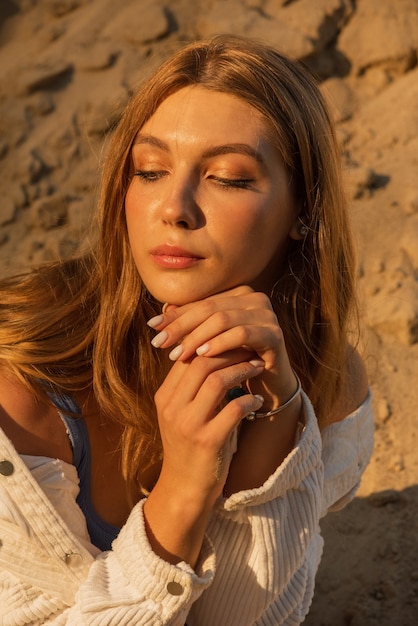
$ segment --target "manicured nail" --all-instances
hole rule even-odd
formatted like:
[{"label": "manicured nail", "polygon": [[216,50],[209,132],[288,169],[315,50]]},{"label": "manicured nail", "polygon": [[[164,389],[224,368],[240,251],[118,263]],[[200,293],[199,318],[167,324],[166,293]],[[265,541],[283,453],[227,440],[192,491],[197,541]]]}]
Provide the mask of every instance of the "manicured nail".
[{"label": "manicured nail", "polygon": [[255,398],[260,401],[260,405],[261,407],[264,403],[264,397],[262,395],[256,394],[255,393],[254,398]]},{"label": "manicured nail", "polygon": [[184,349],[182,345],[180,344],[174,348],[169,354],[169,358],[174,361],[179,358],[179,356],[183,353]]},{"label": "manicured nail", "polygon": [[166,331],[162,331],[156,335],[151,341],[151,343],[154,347],[158,348],[162,346],[162,344],[166,341],[168,337],[168,333]]},{"label": "manicured nail", "polygon": [[249,362],[252,366],[256,368],[260,368],[265,366],[265,362],[263,360],[259,359],[252,359],[254,360],[250,360]]},{"label": "manicured nail", "polygon": [[168,304],[167,302],[163,304],[162,309],[162,313],[165,313],[168,306],[169,306],[169,302]]},{"label": "manicured nail", "polygon": [[161,324],[164,318],[165,317],[161,314],[151,318],[147,321],[147,325],[151,327],[152,328],[154,328]]},{"label": "manicured nail", "polygon": [[209,344],[207,343],[205,343],[197,348],[196,350],[196,354],[200,356],[203,355],[208,352],[209,348]]}]

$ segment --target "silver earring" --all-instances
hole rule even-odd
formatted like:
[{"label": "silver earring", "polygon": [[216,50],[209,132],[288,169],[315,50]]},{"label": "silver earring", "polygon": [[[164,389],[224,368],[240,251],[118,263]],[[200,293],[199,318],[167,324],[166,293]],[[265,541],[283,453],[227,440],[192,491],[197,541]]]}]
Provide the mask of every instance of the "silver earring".
[{"label": "silver earring", "polygon": [[302,237],[306,237],[308,235],[309,231],[309,227],[306,225],[305,224],[301,224],[299,231],[299,232]]}]

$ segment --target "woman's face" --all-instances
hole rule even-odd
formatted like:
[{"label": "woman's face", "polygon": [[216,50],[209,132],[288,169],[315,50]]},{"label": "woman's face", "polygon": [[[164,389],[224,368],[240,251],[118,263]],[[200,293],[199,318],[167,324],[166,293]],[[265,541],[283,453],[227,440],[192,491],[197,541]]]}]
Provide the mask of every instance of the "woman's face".
[{"label": "woman's face", "polygon": [[260,113],[244,101],[231,95],[196,86],[183,88],[166,99],[138,133],[132,151],[134,174],[127,193],[125,204],[128,234],[134,260],[141,278],[149,291],[158,301],[181,305],[241,285],[268,292],[274,283],[290,237],[297,237],[297,215],[288,178],[278,151],[269,140],[267,125]]}]

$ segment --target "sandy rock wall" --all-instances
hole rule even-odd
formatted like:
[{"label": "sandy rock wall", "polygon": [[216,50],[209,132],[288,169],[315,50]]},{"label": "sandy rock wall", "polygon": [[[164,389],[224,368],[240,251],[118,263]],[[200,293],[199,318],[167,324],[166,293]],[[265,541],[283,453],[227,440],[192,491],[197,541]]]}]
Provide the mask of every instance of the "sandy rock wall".
[{"label": "sandy rock wall", "polygon": [[417,520],[418,514],[418,466],[416,416],[418,392],[418,0],[184,0],[125,0],[122,4],[109,0],[0,0],[0,276],[58,256],[65,257],[83,247],[96,197],[99,166],[110,131],[133,89],[154,66],[185,42],[223,32],[245,34],[264,40],[306,63],[319,78],[321,87],[335,108],[353,224],[358,244],[359,276],[365,327],[365,346],[376,412],[376,451],[357,498],[347,509],[324,520],[323,528],[327,541],[312,612],[306,623],[312,626],[413,626],[418,612]]}]

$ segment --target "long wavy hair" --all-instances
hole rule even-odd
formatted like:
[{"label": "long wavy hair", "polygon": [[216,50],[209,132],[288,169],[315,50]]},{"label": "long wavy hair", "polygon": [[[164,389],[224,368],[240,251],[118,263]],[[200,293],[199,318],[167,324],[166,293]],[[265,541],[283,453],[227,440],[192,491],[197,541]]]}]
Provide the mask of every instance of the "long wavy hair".
[{"label": "long wavy hair", "polygon": [[47,385],[72,392],[91,387],[103,412],[123,425],[122,449],[124,474],[133,481],[144,467],[161,458],[162,450],[153,398],[166,373],[166,359],[150,347],[151,332],[145,321],[160,310],[146,290],[134,263],[128,241],[124,204],[132,173],[131,149],[135,136],[165,98],[184,87],[194,85],[240,97],[263,115],[271,130],[271,138],[283,158],[300,212],[300,219],[309,229],[302,241],[291,241],[285,261],[277,270],[271,300],[282,327],[291,361],[315,407],[320,424],[324,425],[340,390],[345,364],[348,333],[356,326],[355,263],[340,169],[340,157],[332,119],[316,82],[300,64],[261,43],[235,36],[219,36],[188,45],[168,59],[134,94],[111,136],[103,166],[97,219],[99,234],[94,250],[81,258],[49,265],[20,278],[4,281],[0,293],[0,358],[14,374],[41,394]]}]

